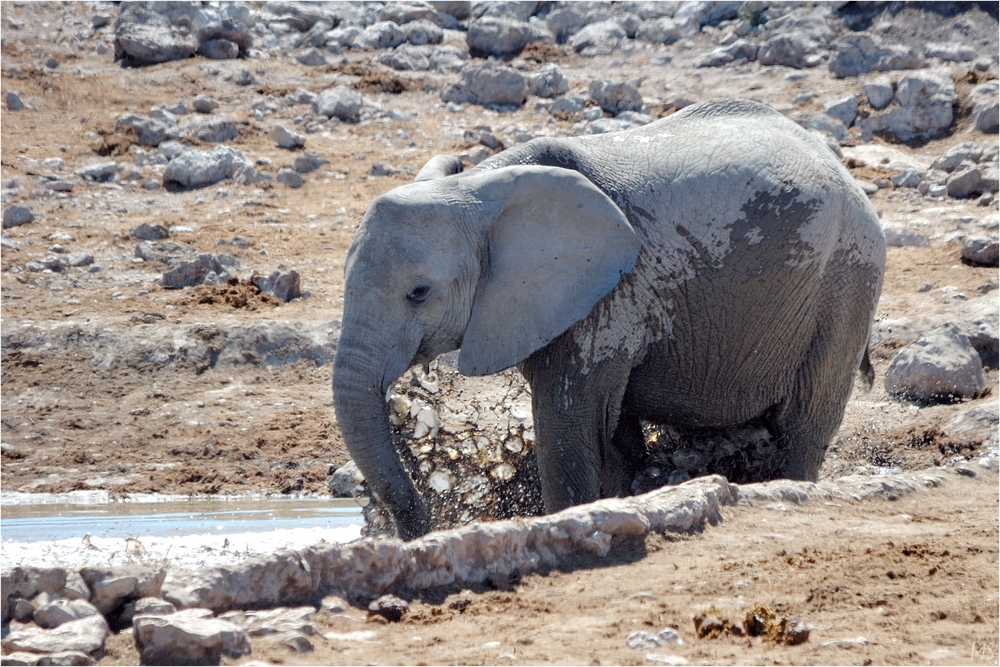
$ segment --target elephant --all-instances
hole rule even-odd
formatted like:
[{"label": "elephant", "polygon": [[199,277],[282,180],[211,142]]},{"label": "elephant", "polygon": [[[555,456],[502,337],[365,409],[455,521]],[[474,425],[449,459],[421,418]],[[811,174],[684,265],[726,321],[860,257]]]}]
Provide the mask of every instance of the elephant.
[{"label": "elephant", "polygon": [[458,349],[458,370],[465,375],[486,375],[516,366],[530,386],[535,430],[535,450],[545,513],[607,497],[624,496],[646,453],[643,421],[696,430],[764,423],[775,444],[773,456],[755,477],[816,480],[827,445],[839,427],[858,371],[872,384],[867,342],[885,271],[885,241],[877,215],[864,192],[823,141],[764,104],[738,99],[719,99],[693,105],[648,125],[609,134],[535,139],[493,155],[467,171],[454,156],[433,157],[413,180],[376,198],[367,209],[345,259],[344,313],[333,373],[334,408],[344,441],[375,496],[385,505],[401,538],[410,540],[428,532],[429,516],[392,443],[386,398],[396,379],[412,367]]}]

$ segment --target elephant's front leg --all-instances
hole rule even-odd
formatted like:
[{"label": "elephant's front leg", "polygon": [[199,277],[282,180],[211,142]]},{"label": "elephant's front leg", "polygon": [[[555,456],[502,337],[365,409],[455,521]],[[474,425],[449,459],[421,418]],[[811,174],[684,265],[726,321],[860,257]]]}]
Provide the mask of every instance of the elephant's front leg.
[{"label": "elephant's front leg", "polygon": [[567,507],[627,493],[631,480],[626,478],[632,466],[615,447],[614,435],[619,422],[622,402],[629,372],[629,364],[625,359],[613,358],[594,363],[582,361],[578,349],[564,336],[532,355],[522,364],[521,369],[531,387],[536,440],[535,447],[545,511],[552,514]]}]

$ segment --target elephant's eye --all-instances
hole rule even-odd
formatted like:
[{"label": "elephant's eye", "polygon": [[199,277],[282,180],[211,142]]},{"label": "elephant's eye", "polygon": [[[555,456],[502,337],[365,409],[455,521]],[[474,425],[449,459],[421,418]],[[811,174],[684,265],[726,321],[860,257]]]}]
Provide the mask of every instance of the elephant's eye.
[{"label": "elephant's eye", "polygon": [[428,298],[430,291],[430,287],[426,285],[418,285],[412,289],[407,295],[407,300],[413,305],[418,305],[424,302]]}]

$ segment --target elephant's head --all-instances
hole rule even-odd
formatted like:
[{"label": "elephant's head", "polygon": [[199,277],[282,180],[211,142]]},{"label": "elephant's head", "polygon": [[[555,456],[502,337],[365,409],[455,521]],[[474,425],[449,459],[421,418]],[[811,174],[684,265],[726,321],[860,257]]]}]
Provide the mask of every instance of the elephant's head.
[{"label": "elephant's head", "polygon": [[516,166],[459,173],[453,161],[436,157],[418,176],[418,180],[380,196],[369,206],[347,255],[343,326],[336,357],[333,384],[337,419],[348,449],[372,490],[391,513],[401,538],[411,539],[429,531],[427,513],[392,444],[385,397],[395,380],[411,367],[459,347],[459,370],[468,376],[493,373],[518,363],[586,316],[633,266],[641,242],[619,208],[579,172],[552,167]]}]

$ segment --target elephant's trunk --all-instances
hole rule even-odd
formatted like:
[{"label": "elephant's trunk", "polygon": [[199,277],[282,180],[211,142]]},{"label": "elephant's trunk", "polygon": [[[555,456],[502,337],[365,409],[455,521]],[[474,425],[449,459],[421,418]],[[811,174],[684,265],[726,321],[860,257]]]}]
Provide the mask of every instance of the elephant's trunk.
[{"label": "elephant's trunk", "polygon": [[386,353],[370,342],[375,337],[360,335],[353,327],[346,327],[338,345],[333,378],[334,404],[339,428],[353,459],[364,476],[372,492],[386,507],[394,519],[399,536],[407,541],[429,532],[429,518],[413,484],[403,467],[391,437],[384,392],[400,373],[390,377]]}]

